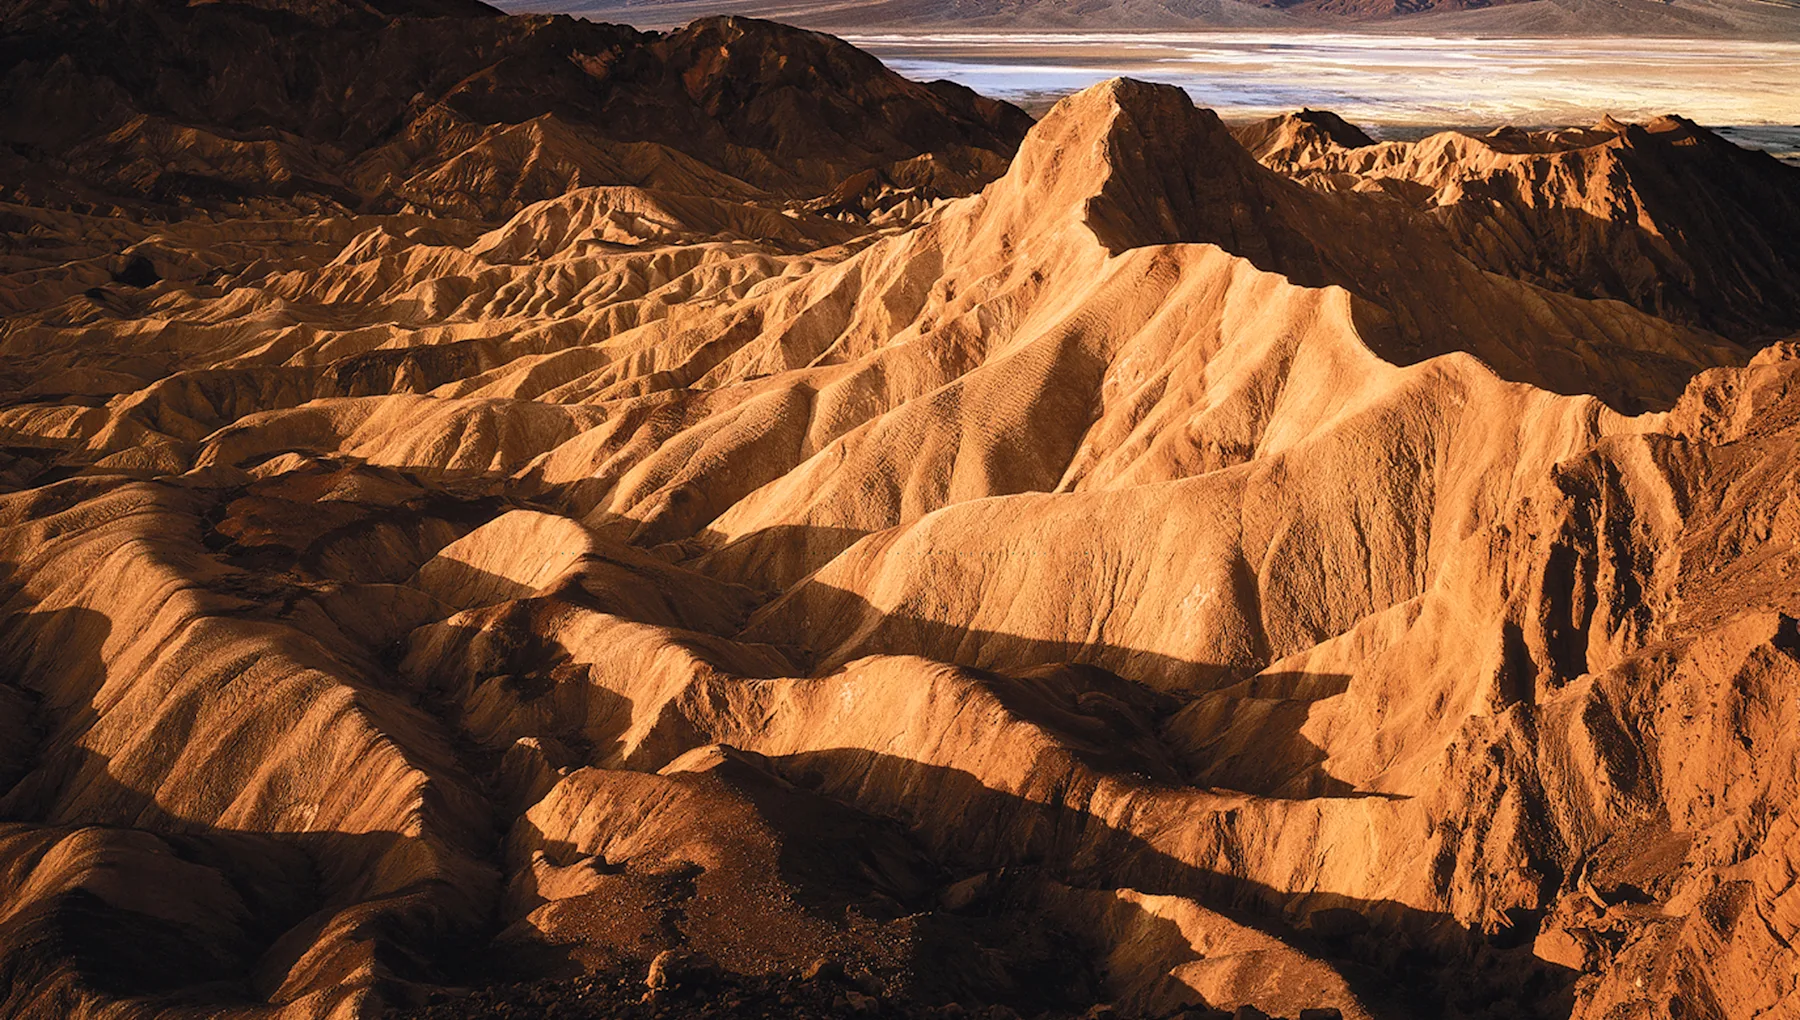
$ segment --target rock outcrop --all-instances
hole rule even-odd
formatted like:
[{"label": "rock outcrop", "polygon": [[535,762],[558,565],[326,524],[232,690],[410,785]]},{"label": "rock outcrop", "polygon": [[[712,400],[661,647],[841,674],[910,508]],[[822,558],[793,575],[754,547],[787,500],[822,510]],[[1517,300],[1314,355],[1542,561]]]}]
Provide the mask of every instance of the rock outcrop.
[{"label": "rock outcrop", "polygon": [[1800,172],[1764,153],[1743,150],[1681,117],[1665,116],[1639,126],[1607,119],[1593,128],[1533,132],[1505,127],[1481,138],[1448,131],[1416,142],[1380,144],[1303,114],[1242,129],[1241,139],[1264,163],[1326,191],[1378,191],[1428,213],[1446,228],[1462,251],[1483,268],[1586,297],[1618,299],[1671,321],[1692,323],[1750,342],[1788,336],[1800,327],[1800,242],[1787,227],[1800,213]]},{"label": "rock outcrop", "polygon": [[524,206],[584,186],[634,186],[727,198],[812,199],[855,174],[926,163],[937,172],[912,175],[926,199],[965,193],[999,173],[1030,120],[1016,109],[947,84],[925,86],[895,76],[873,58],[830,37],[751,19],[714,17],[665,35],[560,17],[507,17],[475,0],[368,3],[359,0],[241,3],[168,3],[161,0],[59,0],[0,8],[0,129],[8,200],[101,213],[121,204],[139,214],[169,219],[211,209],[317,213],[425,211],[478,219],[504,219]]},{"label": "rock outcrop", "polygon": [[[1784,197],[1734,260],[1708,261],[1691,316],[1585,273],[1592,259],[1496,258],[1438,191],[1615,144],[1588,133],[1425,143],[1460,167],[1426,180],[1416,147],[1370,146],[1321,116],[1252,136],[1269,169],[1179,90],[1117,79],[1068,98],[1033,128],[1003,176],[963,199],[881,206],[925,171],[894,168],[913,92],[895,84],[873,125],[736,91],[794,64],[733,54],[730,21],[651,41],[719,124],[764,124],[759,161],[702,166],[762,189],[816,184],[797,141],[868,130],[826,201],[772,208],[705,177],[569,190],[485,223],[483,178],[449,175],[443,213],[188,217],[161,224],[13,204],[0,333],[0,564],[0,993],[13,1017],[453,1016],[787,1008],[799,1015],[1217,1015],[1246,1007],[1285,1017],[1781,1015],[1800,1001],[1799,640],[1793,573],[1800,551],[1800,343],[1712,325],[1785,322],[1778,231],[1800,229]],[[1793,180],[1702,139],[1682,149],[1697,209],[1729,210],[1734,173],[1790,198]],[[343,17],[391,32],[442,28],[371,5]],[[518,57],[475,92],[558,74]],[[1573,206],[1581,189],[1544,185],[1527,209]],[[497,34],[603,30],[484,19]],[[1664,145],[1666,129],[1616,128],[1617,145]],[[963,96],[957,123],[978,140],[987,107]],[[1725,249],[1686,227],[1684,260]]]}]

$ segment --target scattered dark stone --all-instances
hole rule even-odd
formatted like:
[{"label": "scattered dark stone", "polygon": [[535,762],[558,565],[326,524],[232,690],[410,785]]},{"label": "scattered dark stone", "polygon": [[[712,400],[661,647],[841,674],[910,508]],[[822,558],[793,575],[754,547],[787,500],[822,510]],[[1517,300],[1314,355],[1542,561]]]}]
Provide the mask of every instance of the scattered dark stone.
[{"label": "scattered dark stone", "polygon": [[1298,1020],[1342,1020],[1342,1015],[1340,1010],[1334,1007],[1326,1007],[1322,1008],[1310,1008],[1301,1010]]},{"label": "scattered dark stone", "polygon": [[821,957],[809,963],[802,971],[802,979],[809,981],[843,981],[845,977],[845,972],[841,963],[834,959],[827,957]]},{"label": "scattered dark stone", "polygon": [[1271,1020],[1268,1014],[1254,1006],[1246,1004],[1237,1008],[1233,1015],[1233,1020]]}]

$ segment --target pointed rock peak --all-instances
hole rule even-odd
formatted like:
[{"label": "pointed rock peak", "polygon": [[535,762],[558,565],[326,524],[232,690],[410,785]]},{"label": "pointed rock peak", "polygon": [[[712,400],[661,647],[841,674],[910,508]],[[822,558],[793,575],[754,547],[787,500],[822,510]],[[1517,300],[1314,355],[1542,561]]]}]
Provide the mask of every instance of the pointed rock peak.
[{"label": "pointed rock peak", "polygon": [[1684,117],[1674,114],[1663,114],[1641,123],[1622,122],[1609,115],[1603,118],[1600,127],[1611,132],[1628,144],[1638,146],[1653,142],[1666,146],[1735,148],[1730,142],[1706,128]]},{"label": "pointed rock peak", "polygon": [[1730,146],[1729,142],[1714,132],[1684,117],[1672,113],[1655,117],[1641,126],[1649,135],[1666,144],[1690,146]]},{"label": "pointed rock peak", "polygon": [[1213,111],[1196,108],[1187,93],[1175,86],[1149,83],[1122,77],[1102,82],[1069,96],[1054,106],[1030,134],[1038,148],[1103,143],[1126,143],[1131,149],[1142,150],[1150,140],[1164,140],[1184,144],[1194,140],[1232,147],[1230,135]]},{"label": "pointed rock peak", "polygon": [[1331,111],[1304,109],[1288,116],[1294,121],[1314,129],[1333,142],[1346,148],[1359,148],[1375,144],[1375,140],[1361,129]]},{"label": "pointed rock peak", "polygon": [[993,198],[1013,216],[1047,228],[1073,217],[1083,221],[1110,250],[1212,238],[1211,220],[1230,217],[1235,204],[1270,172],[1257,164],[1212,111],[1196,108],[1184,90],[1117,77],[1091,87],[1058,103],[1028,134],[1006,177],[994,187]]},{"label": "pointed rock peak", "polygon": [[689,38],[703,45],[726,45],[744,40],[760,41],[779,36],[813,36],[818,34],[780,23],[738,15],[722,14],[699,18],[670,33],[671,38]]},{"label": "pointed rock peak", "polygon": [[1672,131],[1681,131],[1710,133],[1693,121],[1677,114],[1670,113],[1654,117],[1644,125],[1646,129],[1654,133],[1662,133]]},{"label": "pointed rock peak", "polygon": [[1332,112],[1303,109],[1297,112],[1284,114],[1234,128],[1232,134],[1253,156],[1266,165],[1296,165],[1319,160],[1335,149],[1354,149],[1376,144],[1375,140],[1359,128]]},{"label": "pointed rock peak", "polygon": [[1624,135],[1631,125],[1614,117],[1612,114],[1608,113],[1594,126],[1597,131],[1609,132],[1618,135]]},{"label": "pointed rock peak", "polygon": [[775,22],[736,15],[714,15],[695,20],[664,35],[657,46],[670,61],[687,69],[684,76],[689,89],[698,95],[724,88],[754,89],[780,83],[797,86],[824,79],[866,82],[887,77],[884,66],[875,58],[831,36]]}]

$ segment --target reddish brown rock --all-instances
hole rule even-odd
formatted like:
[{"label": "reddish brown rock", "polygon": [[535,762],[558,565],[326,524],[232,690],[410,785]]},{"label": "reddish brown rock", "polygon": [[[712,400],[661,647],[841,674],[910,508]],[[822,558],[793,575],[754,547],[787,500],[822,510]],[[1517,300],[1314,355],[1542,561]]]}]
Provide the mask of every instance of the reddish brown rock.
[{"label": "reddish brown rock", "polygon": [[[908,124],[1002,133],[967,96],[939,106],[884,78],[859,93],[895,119],[857,127],[798,100],[745,97],[788,74],[861,74],[833,42],[733,50],[758,26],[721,22],[642,44],[679,65],[712,124],[767,128],[753,165],[851,182],[822,202],[777,207],[695,172],[667,187],[578,188],[477,223],[489,175],[448,173],[446,214],[245,215],[152,222],[20,204],[0,286],[3,458],[0,462],[0,994],[15,1017],[496,1015],[959,1016],[1614,1016],[1684,1003],[1715,1017],[1780,1016],[1795,996],[1796,864],[1800,346],[1749,347],[1654,303],[1602,300],[1532,264],[1495,262],[1422,199],[1412,154],[1314,181],[1299,163],[1370,159],[1341,132],[1274,125],[1271,170],[1176,90],[1119,79],[1068,98],[1031,130],[1003,177],[952,200],[885,160]],[[1583,133],[1445,144],[1445,181],[1527,166],[1612,144]],[[1779,322],[1767,251],[1709,263],[1738,321]],[[548,22],[401,16],[343,13],[373,31],[601,32]],[[491,99],[577,71],[502,61],[459,85]],[[783,146],[860,132],[854,153],[812,164]],[[1696,139],[1695,189],[1747,166]],[[169,8],[148,18],[319,19],[284,7],[254,14]],[[496,130],[551,131],[533,112]]]}]

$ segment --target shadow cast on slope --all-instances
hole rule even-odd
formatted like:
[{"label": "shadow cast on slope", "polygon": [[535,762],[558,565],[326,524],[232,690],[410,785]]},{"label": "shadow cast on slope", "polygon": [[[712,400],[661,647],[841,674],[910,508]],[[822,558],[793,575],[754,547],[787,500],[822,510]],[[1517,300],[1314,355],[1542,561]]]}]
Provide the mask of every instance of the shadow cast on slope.
[{"label": "shadow cast on slope", "polygon": [[[514,883],[545,899],[525,903],[534,920],[496,943],[507,954],[536,963],[538,973],[570,979],[599,960],[635,958],[640,965],[663,947],[700,947],[729,970],[746,974],[801,972],[814,959],[833,958],[887,995],[928,1003],[1005,1004],[1027,1015],[1077,1013],[1106,998],[1094,960],[1099,947],[1068,923],[1029,911],[946,910],[944,900],[962,903],[957,884],[966,876],[947,871],[898,823],[812,789],[821,780],[803,773],[791,782],[776,764],[760,754],[714,744],[712,767],[646,776],[594,770],[569,779],[601,808],[615,804],[614,787],[636,790],[630,820],[657,835],[622,855],[547,836],[529,817],[519,820],[514,837],[542,847],[546,861],[559,870],[592,869],[605,874],[603,891],[571,895],[538,885],[535,868]],[[628,903],[651,903],[652,933],[613,923],[606,915]],[[603,829],[578,837],[617,847],[619,838]],[[531,972],[515,967],[492,972],[503,981]],[[728,809],[703,809],[721,795],[733,803]],[[541,926],[542,942],[532,935],[520,929]],[[738,810],[748,808],[754,819],[746,825]]]},{"label": "shadow cast on slope", "polygon": [[[1036,864],[1010,861],[993,866],[1013,870],[997,913],[971,908],[963,893],[946,890],[969,878],[986,887],[985,869],[960,861],[919,866],[910,853],[893,851],[888,819],[865,814],[855,803],[820,805],[813,794],[826,778],[805,761],[792,768],[770,768],[786,789],[743,788],[762,815],[789,835],[780,852],[782,878],[809,912],[833,924],[845,924],[850,911],[867,918],[915,916],[916,964],[904,984],[914,996],[945,1001],[998,1001],[1034,1011],[1090,996],[1083,962],[1100,950],[1082,936],[1079,923],[1060,923],[1032,906],[1036,879],[1020,886],[1018,876],[1033,873]],[[1047,644],[1036,653],[1045,661],[1014,676],[980,670],[983,680],[1008,711],[1048,730],[1098,772],[1139,776],[1170,784],[1183,783],[1183,766],[1158,737],[1157,724],[1182,707],[1184,698],[1135,683],[1095,666],[1068,663],[1073,649]],[[499,658],[524,704],[553,691],[555,678],[544,679],[547,659],[566,660],[573,651],[537,637],[536,615],[556,612],[559,600],[605,612],[572,582],[549,594],[494,608],[492,622],[514,635],[500,638]],[[592,712],[568,719],[553,711],[534,732],[509,732],[573,754],[565,764],[616,765],[618,746],[586,746],[566,731],[594,721]],[[570,976],[582,966],[576,947],[551,945],[533,953],[509,945],[506,955],[518,962],[491,973],[509,979],[535,972]],[[1120,900],[1109,904],[1113,913],[1140,915],[1130,926],[1164,946],[1173,962],[1197,959],[1175,923]],[[1281,674],[1260,677],[1265,688],[1287,695],[1340,693],[1348,678]],[[1283,750],[1289,765],[1303,770],[1325,756],[1299,736],[1297,727],[1274,738],[1298,745]],[[705,737],[685,730],[632,767],[653,769]],[[1300,787],[1300,796],[1376,797],[1319,774]],[[565,868],[584,858],[572,844],[545,839],[552,863]],[[464,708],[454,698],[443,698],[433,712],[455,730]],[[668,893],[669,884],[651,876],[637,877],[675,897],[674,916],[695,891]],[[629,701],[609,690],[607,717],[629,717]],[[1167,1006],[1199,999],[1172,985],[1158,994]],[[919,874],[939,871],[941,889],[920,889]],[[696,822],[695,840],[708,839],[706,823]],[[458,626],[466,641],[482,628]],[[714,898],[705,915],[716,919],[720,901]],[[487,755],[506,743],[486,739]],[[753,679],[758,675],[732,669],[737,676]]]},{"label": "shadow cast on slope", "polygon": [[[411,986],[479,984],[556,972],[557,959],[539,955],[537,973],[507,972],[520,956],[489,960],[494,922],[457,923],[429,903],[433,879],[375,895],[368,884],[430,848],[403,832],[269,832],[226,829],[177,816],[120,773],[118,763],[80,743],[101,720],[94,707],[107,672],[98,654],[113,630],[106,614],[80,608],[14,615],[0,632],[9,660],[23,662],[52,647],[82,649],[83,662],[60,660],[60,675],[77,682],[32,697],[7,684],[2,709],[31,718],[3,720],[32,738],[18,764],[24,773],[0,795],[0,844],[25,848],[5,861],[12,868],[45,867],[35,877],[53,890],[28,902],[18,887],[8,893],[9,916],[0,923],[0,994],[10,1016],[52,1016],[60,1007],[38,1000],[42,989],[99,1000],[137,999],[168,1008],[217,1008],[266,1002],[344,910],[360,901],[371,908],[360,923],[361,958],[344,960],[354,971],[373,966],[382,992],[406,1001]],[[791,831],[788,879],[808,908],[842,923],[850,912],[929,910],[931,875],[907,874],[922,867],[892,822],[863,816],[812,794],[796,793],[767,812]],[[1094,1002],[1093,986],[1068,934],[1044,933],[1031,918],[951,920],[927,918],[921,923],[922,983],[908,982],[915,991],[949,1000],[973,996],[1035,1008]],[[76,863],[63,872],[32,858],[48,846],[71,838],[106,849],[100,876]],[[155,783],[172,762],[139,762],[134,773]],[[841,858],[824,868],[820,848],[829,833]],[[155,891],[142,898],[116,894],[116,881]],[[517,650],[525,658],[556,654],[547,647]],[[454,714],[444,717],[447,729],[459,730]],[[171,760],[184,749],[164,748]]]},{"label": "shadow cast on slope", "polygon": [[[205,1003],[250,998],[256,961],[318,905],[317,878],[306,852],[286,841],[262,834],[224,832],[174,819],[148,795],[116,779],[107,758],[79,744],[50,747],[54,734],[86,733],[100,718],[92,706],[98,685],[63,686],[49,692],[25,691],[7,679],[7,709],[29,715],[22,726],[10,718],[8,728],[30,739],[0,797],[0,830],[10,851],[5,865],[17,871],[7,892],[7,917],[0,924],[0,996],[8,1015],[29,1015],[40,989],[66,985],[77,996],[83,988],[111,996],[170,995]],[[154,864],[159,853],[224,876],[245,910],[241,916],[213,916],[214,932],[114,903],[113,882],[144,883],[147,875],[131,873],[132,864]],[[48,638],[62,647],[85,650],[87,665],[63,671],[65,679],[97,679],[105,675],[97,653],[113,628],[104,613],[72,608],[15,615],[0,634],[12,662],[30,651],[13,646],[23,633]],[[84,830],[111,853],[97,872],[90,862],[43,856],[54,842],[81,836]],[[191,921],[200,908],[172,912]]]},{"label": "shadow cast on slope", "polygon": [[[859,748],[835,748],[786,755],[771,761],[778,774],[870,814],[899,822],[956,881],[948,889],[966,888],[974,878],[976,890],[939,901],[952,914],[1055,916],[1058,887],[1111,894],[1119,890],[1185,898],[1335,967],[1358,997],[1381,1017],[1436,1017],[1492,1012],[1531,1017],[1568,1016],[1576,973],[1531,955],[1536,917],[1519,916],[1517,927],[1487,934],[1446,916],[1394,901],[1360,899],[1324,891],[1296,893],[1190,864],[1082,810],[1037,802],[990,788],[971,773]],[[1162,959],[1171,971],[1204,957],[1189,947],[1178,923],[1156,916],[1150,925],[1178,947]],[[1160,1010],[1204,998],[1172,975],[1146,996]]]},{"label": "shadow cast on slope", "polygon": [[[736,640],[772,643],[800,668],[816,677],[868,655],[914,655],[976,671],[1011,712],[1049,730],[1103,771],[1135,772],[1167,782],[1229,789],[1267,798],[1394,796],[1359,789],[1327,772],[1327,752],[1306,738],[1304,731],[1314,705],[1347,692],[1352,677],[1339,673],[1264,672],[1269,656],[1266,636],[1255,634],[1255,658],[1241,662],[1205,662],[1096,639],[1090,631],[1082,640],[1053,640],[972,627],[965,623],[881,609],[857,593],[809,578],[758,612]],[[769,614],[784,600],[796,600],[788,618],[771,623]]]},{"label": "shadow cast on slope", "polygon": [[[0,713],[20,708],[31,717],[22,728],[7,718],[8,729],[23,729],[33,741],[0,797],[0,840],[10,872],[0,942],[0,1012],[19,1017],[61,1017],[77,1000],[142,999],[167,1009],[272,1003],[287,982],[298,977],[300,991],[353,992],[342,980],[356,976],[382,996],[408,997],[414,985],[443,983],[442,961],[457,959],[470,939],[483,937],[491,893],[474,868],[439,867],[446,848],[415,832],[312,829],[291,814],[320,806],[298,798],[265,830],[225,828],[172,811],[141,785],[167,782],[188,755],[186,745],[157,746],[148,760],[135,745],[129,766],[86,746],[87,735],[103,722],[96,708],[107,672],[99,652],[114,628],[106,614],[82,607],[11,614],[0,623],[0,653],[15,670],[46,648],[79,650],[80,662],[55,660],[54,686],[36,691],[0,684]],[[199,790],[189,778],[186,795],[215,801],[217,790]],[[247,784],[263,763],[251,760],[238,780]],[[311,955],[323,939],[334,944],[330,955]],[[45,855],[58,844],[79,849]]]},{"label": "shadow cast on slope", "polygon": [[[851,749],[824,749],[777,761],[776,773],[854,808],[922,832],[921,821],[958,805],[975,838],[928,841],[927,854],[956,881],[1006,870],[986,894],[932,897],[931,915],[989,917],[1030,927],[1052,895],[1032,874],[1076,889],[1130,888],[1212,903],[1328,958],[1347,960],[1360,992],[1378,1000],[1383,981],[1420,982],[1450,1007],[1459,981],[1470,995],[1505,995],[1516,977],[1535,1003],[1554,1000],[1568,986],[1562,975],[1518,974],[1519,960],[1479,933],[1396,904],[1330,899],[1335,916],[1313,910],[1290,924],[1291,896],[1193,867],[1087,814],[1046,807],[986,788],[969,773]],[[10,818],[42,825],[96,825],[154,832],[177,855],[225,876],[257,928],[233,949],[214,949],[214,935],[190,938],[158,928],[159,919],[106,907],[72,908],[55,915],[94,935],[90,984],[116,994],[163,993],[215,1001],[259,998],[321,931],[331,890],[354,888],[388,858],[430,849],[399,833],[271,833],[226,831],[171,816],[147,794],[114,775],[114,764],[77,745],[53,761],[45,760],[1,801]],[[1146,722],[1180,701],[1095,667],[1063,667],[1089,653],[1066,642],[1027,643],[1013,650],[1024,677],[995,676],[995,689],[1012,710],[1091,746],[1097,768],[1116,771],[1157,763],[1154,749],[1145,752]],[[455,922],[441,909],[424,903],[369,918],[383,972],[402,980],[435,983],[492,936],[491,922]],[[6,625],[5,643],[27,640],[72,642],[97,652],[112,629],[106,615],[88,610],[63,610]],[[58,688],[59,708],[46,715],[44,725],[84,731],[93,724],[97,687]],[[973,938],[959,921],[921,933],[920,959],[960,960]],[[160,965],[159,951],[120,955],[114,971],[105,962],[116,939],[182,947],[205,966],[186,970]],[[909,799],[876,811],[848,791],[846,775],[889,776],[877,785],[908,791]],[[799,890],[818,880],[816,855],[800,854],[783,860],[784,876]],[[55,947],[87,936],[33,928],[20,937],[57,959]],[[1100,649],[1167,670],[1213,668],[1126,649]],[[1285,677],[1280,690],[1332,689],[1332,678]],[[1073,699],[1043,697],[1043,687],[1060,684]],[[1038,964],[1000,973],[1015,985]],[[75,672],[93,681],[105,675],[97,663]],[[1485,983],[1463,979],[1492,972],[1509,977]],[[1165,919],[1148,923],[1175,941]],[[1192,963],[1178,947],[1168,959]],[[1081,701],[1083,692],[1110,698]],[[15,661],[26,649],[6,648]]]},{"label": "shadow cast on slope", "polygon": [[1439,223],[1401,202],[1354,192],[1326,193],[1313,190],[1258,163],[1210,110],[1197,109],[1178,88],[1122,79],[1109,84],[1121,110],[1110,132],[1104,183],[1083,208],[1086,223],[1110,253],[1161,244],[1209,243],[1306,288],[1341,287],[1356,298],[1353,314],[1363,340],[1384,359],[1403,366],[1457,351],[1473,354],[1503,378],[1564,394],[1591,394],[1623,414],[1662,409],[1673,403],[1693,375],[1707,368],[1747,360],[1749,351],[1702,336],[1683,337],[1655,347],[1660,338],[1637,336],[1636,310],[1594,304],[1557,311],[1541,292],[1487,275]]}]

